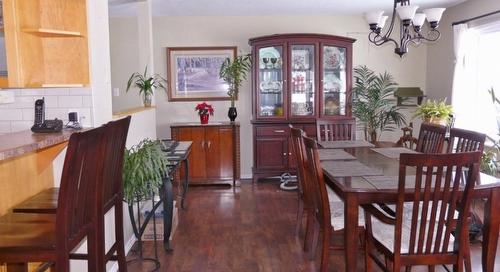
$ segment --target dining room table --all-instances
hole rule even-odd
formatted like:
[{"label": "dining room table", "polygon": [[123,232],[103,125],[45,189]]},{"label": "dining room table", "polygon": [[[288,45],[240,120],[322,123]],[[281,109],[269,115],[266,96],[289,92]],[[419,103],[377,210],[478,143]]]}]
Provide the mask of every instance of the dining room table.
[{"label": "dining room table", "polygon": [[[342,150],[354,156],[356,160],[350,159],[343,160],[337,159],[331,160],[325,159],[321,161],[326,183],[344,202],[344,229],[348,231],[349,235],[344,235],[345,259],[346,271],[357,271],[359,233],[357,232],[359,207],[364,204],[384,203],[391,204],[396,203],[397,199],[398,176],[399,172],[399,153],[416,153],[413,150],[395,147],[381,148],[368,144],[357,144],[353,143],[336,147],[336,150]],[[493,272],[497,247],[500,221],[500,179],[481,173],[476,183],[473,194],[474,199],[485,199],[485,209],[482,248],[482,271]],[[319,151],[326,155],[325,147],[331,147],[332,144],[319,142]],[[411,201],[414,194],[414,188],[407,188],[405,194],[407,199]],[[412,174],[411,169],[408,175]]]}]

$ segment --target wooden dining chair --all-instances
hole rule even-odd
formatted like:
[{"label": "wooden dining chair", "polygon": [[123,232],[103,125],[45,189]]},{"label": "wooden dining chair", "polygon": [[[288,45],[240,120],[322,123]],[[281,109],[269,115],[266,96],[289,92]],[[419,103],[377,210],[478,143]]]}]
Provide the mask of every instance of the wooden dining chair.
[{"label": "wooden dining chair", "polygon": [[317,137],[318,141],[326,141],[349,140],[355,140],[356,130],[356,118],[344,118],[342,119],[319,119],[316,121],[317,133]]},{"label": "wooden dining chair", "polygon": [[444,126],[428,123],[422,123],[420,129],[419,136],[417,142],[416,151],[423,153],[442,153],[446,134],[446,127]]},{"label": "wooden dining chair", "polygon": [[451,127],[450,132],[449,139],[447,149],[447,153],[455,153],[464,152],[479,151],[482,153],[484,149],[484,143],[486,139],[486,135],[482,133],[477,132],[458,128]]},{"label": "wooden dining chair", "polygon": [[[123,160],[126,141],[131,117],[127,117],[105,124],[106,132],[104,139],[105,156],[103,161],[104,169],[102,182],[98,185],[99,191],[102,195],[98,198],[97,209],[97,217],[94,228],[97,230],[98,244],[96,249],[99,254],[97,262],[102,271],[106,271],[106,263],[112,260],[118,261],[119,271],[127,271],[124,247],[123,220],[123,184],[122,180]],[[56,214],[58,205],[57,195],[60,193],[58,187],[45,190],[17,206],[13,208],[13,212],[20,213],[43,213]],[[105,225],[104,220],[106,213],[114,207],[114,224],[115,240],[107,252],[105,250]],[[86,259],[86,254],[72,254],[70,258],[79,259]]]},{"label": "wooden dining chair", "polygon": [[96,265],[97,261],[96,250],[97,239],[95,230],[96,208],[98,193],[97,186],[102,180],[105,153],[104,136],[106,129],[101,127],[80,133],[74,133],[70,137],[63,168],[58,200],[59,206],[56,214],[10,213],[0,217],[0,263],[8,263],[8,266],[23,266],[29,262],[51,262],[56,271],[69,272],[69,260],[71,252],[80,245],[83,240],[87,237],[88,253],[88,271],[100,271]]},{"label": "wooden dining chair", "polygon": [[[347,230],[343,230],[344,224],[344,202],[340,200],[336,200],[332,201],[332,199],[339,199],[332,190],[329,190],[325,183],[318,153],[318,148],[317,143],[314,139],[306,137],[302,137],[304,142],[305,151],[304,164],[304,173],[306,184],[305,186],[308,190],[310,196],[305,198],[310,201],[310,209],[308,225],[307,229],[310,230],[310,241],[306,241],[310,246],[310,258],[314,258],[319,238],[319,233],[322,232],[321,251],[321,260],[320,271],[327,271],[328,265],[329,249],[343,249],[343,246],[336,246],[329,244],[333,234],[346,234]],[[363,225],[363,214],[360,212],[360,220]],[[362,227],[360,227],[360,233],[364,232]]]},{"label": "wooden dining chair", "polygon": [[[306,214],[306,221],[309,216],[310,207],[308,207],[310,202],[306,197],[310,196],[306,188],[304,164],[305,163],[304,156],[304,144],[302,138],[305,134],[301,129],[291,127],[291,134],[292,146],[294,157],[296,161],[297,168],[298,190],[298,206],[296,222],[296,234],[298,235],[301,229],[303,216],[305,210]],[[306,240],[307,238],[307,228],[306,230]]]},{"label": "wooden dining chair", "polygon": [[[373,271],[373,262],[384,270],[399,271],[404,266],[408,267],[414,265],[429,265],[429,270],[434,271],[434,266],[440,264],[452,264],[455,271],[463,271],[464,258],[467,254],[467,214],[480,163],[481,153],[477,152],[450,154],[401,154],[398,185],[398,196],[396,206],[396,213],[394,217],[383,213],[369,205],[364,206],[365,210],[366,242],[365,259],[366,271]],[[459,190],[463,184],[462,175],[455,175],[464,168],[470,169],[466,178],[463,190]],[[379,259],[377,252],[382,254],[389,260],[392,266]],[[417,170],[414,179],[407,175],[407,169]],[[425,171],[431,167],[434,171]],[[412,193],[407,192],[412,187]]]}]

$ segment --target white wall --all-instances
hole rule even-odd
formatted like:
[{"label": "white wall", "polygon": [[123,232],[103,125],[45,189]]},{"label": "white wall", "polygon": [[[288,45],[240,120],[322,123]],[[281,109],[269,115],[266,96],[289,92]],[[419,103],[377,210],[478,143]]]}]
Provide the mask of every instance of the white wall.
[{"label": "white wall", "polygon": [[[391,44],[379,47],[369,44],[367,38],[368,32],[365,20],[360,16],[241,16],[239,17],[154,17],[153,26],[155,68],[157,73],[166,77],[166,47],[185,46],[236,46],[243,54],[252,51],[248,43],[249,38],[278,33],[319,33],[346,36],[358,39],[354,46],[354,65],[366,65],[378,72],[389,71],[401,86],[418,86],[424,89],[426,80],[426,45],[415,48],[411,47],[410,52],[402,59],[393,53],[394,48]],[[194,109],[197,102],[168,102],[165,92],[157,92],[156,96],[157,126],[158,137],[165,138],[170,137],[170,124],[174,122],[188,122],[199,121]],[[251,82],[245,82],[242,87],[239,100],[236,104],[238,111],[238,120],[241,124],[241,161],[242,177],[250,177],[253,162],[252,129],[250,122],[252,117],[251,106]],[[137,36],[132,26],[135,22],[136,18],[111,18],[111,31],[113,40],[120,41],[127,37],[116,37],[115,34],[122,33],[132,39]],[[227,121],[227,110],[229,106],[229,101],[215,101],[210,103],[215,107],[215,115],[209,118],[214,121]],[[129,74],[128,67],[118,66],[113,66],[113,74]],[[401,131],[396,131],[393,136],[387,134],[383,139],[399,139]],[[113,100],[117,103],[126,103],[127,98],[121,97]],[[130,54],[126,56],[115,54],[111,58],[136,57]],[[122,29],[129,29],[129,33],[124,33]],[[114,50],[121,50],[113,46]]]},{"label": "white wall", "polygon": [[451,23],[471,18],[500,9],[500,1],[496,0],[471,0],[445,10],[439,29],[441,33],[441,37],[439,41],[428,49],[427,60],[427,88],[429,97],[434,98],[441,98],[448,97],[448,101],[451,101],[454,64],[453,41],[453,32]]}]

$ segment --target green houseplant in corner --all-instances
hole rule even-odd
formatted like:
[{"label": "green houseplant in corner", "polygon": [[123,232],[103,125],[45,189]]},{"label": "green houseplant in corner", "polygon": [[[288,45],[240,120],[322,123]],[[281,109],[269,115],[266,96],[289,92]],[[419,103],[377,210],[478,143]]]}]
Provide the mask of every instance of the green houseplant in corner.
[{"label": "green houseplant in corner", "polygon": [[154,90],[158,88],[165,90],[165,85],[167,82],[164,78],[157,74],[151,75],[152,76],[147,75],[147,65],[143,74],[136,72],[132,74],[127,83],[127,87],[126,91],[128,92],[132,85],[139,89],[139,93],[143,98],[143,103],[145,107],[150,107],[152,102],[152,97],[154,94]]},{"label": "green houseplant in corner", "polygon": [[219,74],[220,78],[224,80],[228,85],[228,94],[230,98],[231,102],[231,106],[228,112],[228,116],[232,123],[237,116],[237,110],[236,112],[235,102],[238,98],[240,88],[244,80],[246,80],[247,76],[251,69],[251,58],[249,54],[246,55],[238,56],[233,60],[227,58],[221,65]]},{"label": "green houseplant in corner", "polygon": [[446,105],[446,99],[445,97],[442,101],[432,100],[428,100],[424,103],[418,107],[415,113],[414,117],[420,116],[425,122],[443,125],[446,125],[450,117],[453,112],[452,105]]},{"label": "green houseplant in corner", "polygon": [[159,142],[146,139],[131,148],[125,150],[123,170],[123,175],[124,199],[130,204],[139,199],[147,197],[161,186],[163,177],[167,167],[168,162],[162,150]]},{"label": "green houseplant in corner", "polygon": [[377,75],[371,70],[365,66],[359,66],[354,69],[354,80],[355,84],[352,91],[353,99],[353,114],[361,124],[363,128],[366,140],[373,142],[377,141],[380,136],[378,132],[391,131],[400,126],[406,123],[404,116],[399,112],[400,108],[396,106],[392,98],[397,85],[394,81],[392,76],[386,72],[382,74]]}]

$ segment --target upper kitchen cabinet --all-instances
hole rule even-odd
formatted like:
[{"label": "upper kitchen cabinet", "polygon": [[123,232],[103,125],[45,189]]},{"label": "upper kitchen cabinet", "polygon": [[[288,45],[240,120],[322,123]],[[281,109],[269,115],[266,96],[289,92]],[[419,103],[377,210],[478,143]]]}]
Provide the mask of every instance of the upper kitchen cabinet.
[{"label": "upper kitchen cabinet", "polygon": [[89,72],[86,4],[86,0],[3,0],[3,14],[8,77],[8,86],[20,88],[41,87],[79,87],[89,85]]}]

